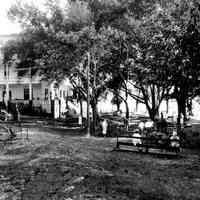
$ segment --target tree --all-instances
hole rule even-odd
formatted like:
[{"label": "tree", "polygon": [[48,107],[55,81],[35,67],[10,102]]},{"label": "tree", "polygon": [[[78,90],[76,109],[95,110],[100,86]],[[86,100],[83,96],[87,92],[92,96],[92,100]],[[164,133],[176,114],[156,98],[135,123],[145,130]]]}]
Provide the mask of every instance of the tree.
[{"label": "tree", "polygon": [[11,61],[13,55],[17,55],[18,61],[17,65],[15,66],[19,69],[24,69],[22,70],[18,70],[18,74],[19,76],[23,76],[24,74],[29,73],[29,69],[32,68],[31,72],[32,74],[30,75],[34,75],[38,70],[37,68],[36,70],[37,64],[37,60],[42,57],[42,49],[38,49],[38,45],[46,39],[46,35],[44,33],[40,32],[35,33],[31,33],[27,31],[26,33],[23,33],[18,36],[15,40],[8,41],[6,45],[3,48],[3,53],[4,57],[3,61],[6,65],[6,63]]},{"label": "tree", "polygon": [[168,94],[172,86],[170,81],[168,79],[168,67],[167,62],[170,57],[169,50],[169,44],[165,35],[168,34],[168,30],[166,28],[170,22],[164,24],[163,21],[167,20],[167,16],[162,13],[155,7],[150,16],[148,15],[142,19],[138,20],[132,18],[130,26],[134,30],[134,34],[127,31],[129,36],[128,40],[126,41],[127,51],[127,58],[125,64],[128,73],[128,77],[124,76],[124,80],[129,79],[128,81],[137,91],[141,91],[138,94],[127,89],[126,83],[125,85],[124,83],[122,89],[132,97],[138,101],[145,104],[152,120],[155,120],[155,116],[158,114],[158,110],[160,105],[162,101]]},{"label": "tree", "polygon": [[[91,60],[90,65],[90,75],[89,79],[90,95],[90,102],[93,114],[93,132],[95,128],[97,121],[96,122],[97,114],[97,108],[98,100],[107,89],[108,86],[113,78],[113,74],[114,74],[113,70],[118,66],[119,58],[119,54],[115,54],[118,52],[118,48],[120,47],[119,43],[121,42],[121,38],[125,37],[123,33],[117,30],[110,27],[106,28],[101,28],[97,33],[94,27],[89,29],[84,29],[84,31],[90,31],[83,35],[82,39],[78,38],[83,42],[85,39],[87,43],[89,40],[94,45],[87,44],[88,49],[87,52],[89,52]],[[85,73],[87,66],[87,56],[84,62],[82,64],[83,68],[75,68],[74,74],[72,74],[71,79],[73,81],[74,87],[78,87],[81,93],[86,95],[87,91],[87,86],[88,78]],[[79,81],[77,80],[81,80],[81,87]],[[77,45],[81,45],[78,42]],[[79,32],[79,36],[81,36],[80,34]],[[79,77],[79,79],[76,78]]]},{"label": "tree", "polygon": [[132,26],[137,36],[128,44],[132,44],[132,50],[130,47],[130,56],[133,60],[130,62],[132,75],[135,86],[141,92],[142,96],[140,98],[145,104],[152,120],[154,120],[160,104],[164,98],[168,98],[172,97],[176,99],[178,104],[178,124],[180,121],[180,115],[183,114],[186,120],[186,107],[191,107],[190,103],[192,98],[199,93],[199,72],[198,68],[199,62],[199,34],[198,30],[199,20],[199,4],[196,2],[191,2],[187,1],[173,1],[169,2],[165,1],[161,3],[157,3],[152,12],[141,20],[132,19]]},{"label": "tree", "polygon": [[177,3],[169,5],[168,9],[173,20],[173,25],[171,25],[171,30],[173,31],[173,35],[172,39],[173,49],[171,52],[171,57],[170,61],[171,69],[170,74],[174,90],[171,96],[177,100],[178,108],[178,117],[177,121],[179,125],[180,123],[181,113],[183,116],[185,122],[187,119],[187,114],[186,109],[191,110],[191,104],[192,100],[195,96],[199,94],[199,48],[199,32],[198,28],[199,20],[199,4],[195,1],[181,1]]},{"label": "tree", "polygon": [[[170,25],[170,21],[167,15],[162,10],[158,1],[153,1],[149,2],[141,1],[136,4],[136,1],[129,1],[128,3],[122,4],[123,1],[118,1],[110,8],[101,13],[100,16],[104,15],[103,19],[97,17],[96,23],[99,28],[99,24],[108,25],[108,24],[122,31],[127,35],[126,39],[121,41],[121,50],[125,52],[119,60],[119,66],[124,66],[126,73],[122,73],[118,66],[118,75],[113,77],[111,88],[116,90],[114,91],[115,95],[119,89],[125,93],[125,99],[129,95],[138,101],[145,104],[152,120],[155,120],[155,117],[158,113],[159,107],[163,99],[167,97],[169,92],[172,87],[172,83],[168,78],[169,71],[167,63],[170,57],[170,53],[169,50],[171,43],[168,42],[169,39],[167,35],[171,34],[167,26]],[[131,83],[139,92],[140,95],[133,93],[127,88],[127,83]],[[141,13],[135,11],[135,7],[141,11]],[[120,25],[123,24],[123,27]]]},{"label": "tree", "polygon": [[[124,4],[124,1],[92,1],[88,2],[72,1],[69,6],[70,8],[67,14],[67,18],[63,15],[63,11],[57,6],[51,3],[49,4],[50,12],[50,18],[36,8],[27,6],[15,6],[11,8],[10,15],[19,18],[24,25],[35,32],[44,32],[47,39],[43,42],[37,43],[37,48],[42,49],[43,55],[37,59],[33,58],[41,67],[41,70],[48,78],[53,77],[61,80],[63,76],[70,75],[72,69],[76,68],[88,51],[91,56],[91,74],[95,75],[99,66],[103,65],[104,73],[112,76],[114,85],[110,84],[110,88],[116,95],[120,96],[118,90],[120,87],[125,93],[125,98],[123,98],[127,108],[127,112],[126,116],[128,119],[128,110],[127,97],[129,92],[126,83],[127,77],[127,73],[123,73],[119,66],[125,66],[125,71],[129,72],[126,63],[132,58],[136,59],[137,52],[134,52],[132,46],[140,39],[140,50],[144,51],[148,58],[148,51],[147,46],[143,45],[145,42],[143,36],[145,32],[143,22],[143,32],[140,32],[140,38],[135,37],[139,28],[135,25],[142,20],[143,16],[134,9],[137,4],[133,1]],[[154,106],[156,97],[152,98],[152,109],[149,105],[147,92],[151,92],[153,97],[155,89],[155,82],[152,89],[146,89],[142,86],[149,84],[147,81],[149,75],[147,72],[145,82],[141,83],[143,98],[134,94],[131,94],[132,97],[146,104],[152,118],[154,118],[155,114],[162,99],[158,102],[158,105]],[[143,1],[137,5],[146,18],[150,16],[151,12],[155,10],[155,1],[148,3]],[[91,97],[91,107],[96,110],[98,96],[96,78],[91,78],[93,91]],[[135,22],[134,26],[129,24],[131,20]],[[143,65],[144,71],[151,65],[146,66]],[[115,40],[110,40],[110,36],[114,36]],[[137,67],[132,67],[136,73]],[[122,22],[126,28],[121,27]],[[115,37],[111,32],[116,32]],[[96,114],[93,114],[93,118],[95,119]],[[128,17],[133,14],[135,17]],[[151,44],[150,39],[147,44]],[[153,29],[152,24],[149,27]],[[146,8],[150,6],[150,10]],[[26,14],[23,10],[27,10]],[[121,36],[117,36],[119,32]],[[107,41],[103,37],[107,37]],[[105,35],[110,32],[110,35]],[[129,38],[125,36],[128,34]],[[153,45],[151,50],[153,50]],[[141,58],[139,62],[141,63]]]},{"label": "tree", "polygon": [[[68,9],[59,7],[57,3],[50,1],[47,5],[48,12],[44,12],[33,6],[27,5],[15,5],[10,10],[10,16],[20,21],[25,28],[26,40],[21,42],[16,49],[19,49],[21,60],[21,65],[30,61],[31,66],[35,65],[40,66],[39,71],[48,78],[51,78],[60,80],[64,77],[69,77],[77,90],[84,98],[87,91],[85,71],[87,63],[87,55],[89,54],[91,59],[90,68],[90,72],[91,76],[89,81],[90,95],[91,99],[90,103],[93,111],[93,118],[95,122],[98,99],[105,92],[107,88],[126,103],[127,111],[126,118],[128,118],[128,111],[127,96],[129,95],[138,101],[145,104],[152,120],[155,120],[160,104],[164,98],[169,98],[169,93],[173,89],[178,95],[175,96],[180,107],[179,112],[185,113],[185,103],[180,102],[183,96],[187,100],[198,92],[197,69],[190,66],[198,66],[198,46],[188,42],[192,39],[198,40],[198,34],[193,34],[195,26],[198,31],[197,12],[191,8],[197,4],[190,5],[189,1],[160,1],[156,0],[148,1],[126,0],[90,1],[86,0],[82,1],[76,1],[69,1]],[[139,91],[139,95],[134,93],[128,89],[127,83],[131,84]],[[179,86],[186,83],[192,83],[192,87],[188,88],[185,91]],[[27,43],[30,47],[30,53],[25,52],[20,46],[26,46]],[[78,67],[81,62],[83,65],[82,70]],[[122,96],[120,91],[125,92],[125,97]],[[191,20],[187,20],[188,12]],[[191,75],[194,82],[191,82]],[[30,43],[34,38],[34,42]],[[175,93],[174,91],[171,98]]]}]

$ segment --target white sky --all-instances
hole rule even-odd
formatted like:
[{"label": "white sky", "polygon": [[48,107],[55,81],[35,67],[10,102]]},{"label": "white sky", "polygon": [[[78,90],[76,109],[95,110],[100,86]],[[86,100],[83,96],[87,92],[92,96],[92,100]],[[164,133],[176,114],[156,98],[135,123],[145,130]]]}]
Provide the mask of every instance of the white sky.
[{"label": "white sky", "polygon": [[[20,26],[20,25],[15,22],[9,20],[7,16],[7,12],[9,8],[12,4],[16,2],[16,0],[0,0],[0,35],[6,34],[19,33],[21,31]],[[44,0],[23,0],[23,2],[34,2],[34,4],[39,5],[43,4]]]}]

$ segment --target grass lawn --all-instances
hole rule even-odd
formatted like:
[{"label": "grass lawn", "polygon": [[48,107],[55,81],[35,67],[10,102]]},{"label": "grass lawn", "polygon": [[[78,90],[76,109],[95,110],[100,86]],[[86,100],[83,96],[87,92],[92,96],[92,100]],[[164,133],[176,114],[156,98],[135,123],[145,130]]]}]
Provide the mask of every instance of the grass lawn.
[{"label": "grass lawn", "polygon": [[0,163],[0,200],[72,200],[89,200],[93,199],[102,200],[148,200],[152,199],[157,200],[167,200],[171,199],[178,200],[185,200],[200,199],[200,152],[189,151],[184,150],[181,158],[168,158],[147,154],[143,154],[128,152],[123,152],[111,151],[115,145],[115,139],[103,138],[87,138],[65,134],[50,134],[49,131],[44,131],[37,129],[31,129],[29,132],[29,140],[24,139],[20,139],[5,145],[1,144]]}]

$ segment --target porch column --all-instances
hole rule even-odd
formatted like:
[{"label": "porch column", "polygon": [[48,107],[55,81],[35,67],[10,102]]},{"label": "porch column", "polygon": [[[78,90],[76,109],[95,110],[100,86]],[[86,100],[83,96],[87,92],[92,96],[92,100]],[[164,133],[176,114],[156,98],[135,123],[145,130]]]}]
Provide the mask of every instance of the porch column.
[{"label": "porch column", "polygon": [[32,105],[32,80],[31,67],[29,69],[29,75],[30,79],[29,84],[29,101],[31,107]]},{"label": "porch column", "polygon": [[32,82],[30,80],[29,87],[29,101],[32,101]]}]

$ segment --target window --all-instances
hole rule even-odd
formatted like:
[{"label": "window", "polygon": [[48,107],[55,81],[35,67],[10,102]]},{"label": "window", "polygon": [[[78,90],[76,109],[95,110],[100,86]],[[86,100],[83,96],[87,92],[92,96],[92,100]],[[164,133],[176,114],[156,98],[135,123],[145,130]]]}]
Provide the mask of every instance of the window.
[{"label": "window", "polygon": [[54,89],[55,98],[59,97],[58,96],[57,91],[58,90]]},{"label": "window", "polygon": [[9,77],[9,66],[5,64],[4,67],[4,77]]},{"label": "window", "polygon": [[12,93],[13,92],[9,91],[9,100],[12,100]]},{"label": "window", "polygon": [[29,88],[24,88],[24,100],[29,100]]},{"label": "window", "polygon": [[45,88],[45,100],[48,100],[48,88]]},{"label": "window", "polygon": [[4,103],[6,92],[7,91],[3,91],[2,94],[2,98]]},{"label": "window", "polygon": [[7,69],[6,71],[7,68],[5,64],[4,66],[4,77],[6,77],[7,73]]}]

